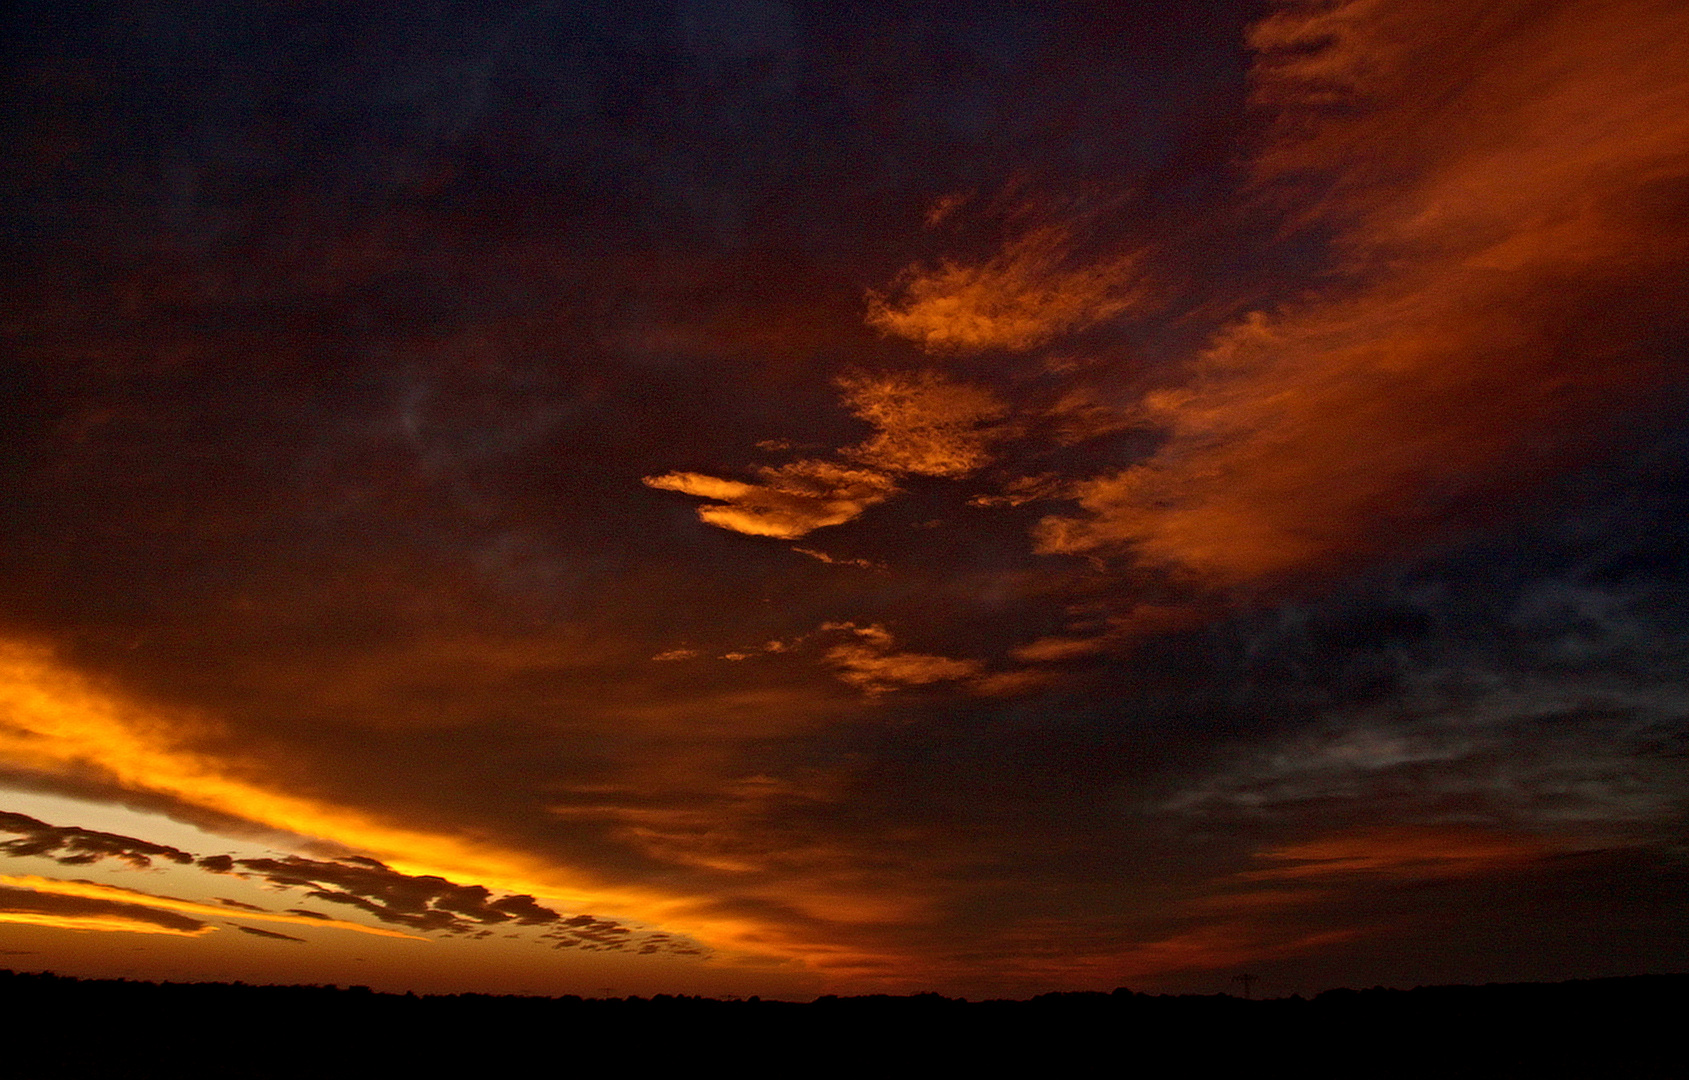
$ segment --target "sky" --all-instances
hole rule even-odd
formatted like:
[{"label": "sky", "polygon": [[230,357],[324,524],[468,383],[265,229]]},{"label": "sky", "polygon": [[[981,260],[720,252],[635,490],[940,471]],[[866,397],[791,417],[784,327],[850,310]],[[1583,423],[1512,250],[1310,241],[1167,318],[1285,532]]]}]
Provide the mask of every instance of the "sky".
[{"label": "sky", "polygon": [[775,996],[928,991],[979,998],[1091,989],[1284,994],[1350,986],[1558,979],[1689,970],[1689,9],[1676,0],[1339,0],[1330,3],[641,0],[625,3],[55,3],[14,4],[7,18],[0,393],[0,966],[84,975],[361,984],[388,990]]}]

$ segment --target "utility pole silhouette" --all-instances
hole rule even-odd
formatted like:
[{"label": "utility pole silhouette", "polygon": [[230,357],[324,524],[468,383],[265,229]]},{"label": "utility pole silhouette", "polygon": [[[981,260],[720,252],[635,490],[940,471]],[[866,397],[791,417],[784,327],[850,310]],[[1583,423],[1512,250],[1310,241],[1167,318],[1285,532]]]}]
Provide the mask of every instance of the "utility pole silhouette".
[{"label": "utility pole silhouette", "polygon": [[1243,995],[1246,1000],[1251,1000],[1251,995],[1252,987],[1258,977],[1252,974],[1245,973],[1235,976],[1233,981],[1241,983],[1243,988]]}]

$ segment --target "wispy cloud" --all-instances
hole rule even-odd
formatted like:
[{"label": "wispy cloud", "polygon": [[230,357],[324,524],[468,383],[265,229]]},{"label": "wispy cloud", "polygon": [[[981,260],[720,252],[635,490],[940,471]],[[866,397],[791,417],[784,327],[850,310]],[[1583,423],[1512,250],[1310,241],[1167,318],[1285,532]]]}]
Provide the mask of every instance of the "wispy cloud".
[{"label": "wispy cloud", "polygon": [[1221,586],[1277,576],[1328,573],[1374,553],[1410,546],[1518,496],[1542,472],[1594,451],[1668,375],[1654,344],[1663,325],[1682,326],[1682,274],[1689,265],[1689,230],[1663,194],[1689,178],[1689,16],[1680,5],[1649,2],[1481,5],[1369,0],[1287,9],[1255,30],[1257,99],[1280,111],[1280,126],[1255,163],[1262,184],[1315,195],[1317,221],[1335,230],[1339,277],[1309,296],[1240,320],[1219,334],[1185,383],[1152,394],[1143,404],[1168,437],[1149,459],[1076,485],[1081,514],[1045,518],[1036,539],[1046,553],[1117,553]]},{"label": "wispy cloud", "polygon": [[873,633],[878,627],[863,628],[861,640],[839,644],[827,650],[824,658],[837,672],[840,679],[874,696],[895,688],[927,685],[964,679],[979,675],[984,667],[978,661],[915,653],[894,651],[889,636],[883,640]]},{"label": "wispy cloud", "polygon": [[[229,912],[215,905],[84,880],[61,880],[32,875],[0,875],[0,884],[28,889],[42,894],[83,898],[165,911],[225,917]],[[425,940],[414,935],[348,921],[304,916],[293,913],[264,912],[253,910],[248,905],[244,918],[300,925],[312,925],[385,937]]]},{"label": "wispy cloud", "polygon": [[1004,415],[1008,407],[986,388],[961,383],[932,370],[884,375],[847,375],[839,379],[844,401],[852,414],[874,425],[877,430],[868,440],[844,451],[844,455],[887,472],[939,477],[963,477],[989,461],[988,444],[1001,434],[985,426]]},{"label": "wispy cloud", "polygon": [[962,383],[936,371],[846,375],[837,380],[846,409],[876,429],[866,441],[839,450],[844,462],[810,459],[754,470],[762,482],[754,484],[689,472],[675,472],[643,478],[646,486],[714,500],[697,511],[701,521],[748,535],[795,539],[820,528],[844,524],[898,493],[897,477],[912,475],[955,478],[971,473],[990,461],[989,445],[1005,433],[989,425],[1003,416],[1008,408],[987,388]]},{"label": "wispy cloud", "polygon": [[110,899],[46,892],[0,885],[0,921],[54,927],[60,929],[198,936],[215,930],[210,924],[188,916],[139,904]]},{"label": "wispy cloud", "polygon": [[1126,312],[1143,298],[1138,255],[1117,256],[1087,263],[1074,255],[1071,233],[1061,226],[1036,227],[1008,242],[993,257],[973,265],[946,260],[935,266],[912,265],[905,270],[888,293],[869,291],[867,322],[887,333],[913,340],[932,352],[971,352],[992,349],[1025,350],[1040,346],[1061,334],[1086,328]]},{"label": "wispy cloud", "polygon": [[675,472],[644,478],[644,483],[651,487],[714,500],[697,511],[704,522],[744,534],[789,539],[801,537],[819,528],[842,524],[857,518],[868,508],[887,499],[898,490],[890,476],[878,470],[853,467],[820,460],[803,460],[779,467],[762,467],[756,471],[762,482],[753,484],[688,472]]},{"label": "wispy cloud", "polygon": [[13,856],[38,856],[50,858],[62,865],[88,865],[108,857],[116,858],[139,869],[151,867],[153,858],[162,858],[181,865],[191,864],[193,857],[180,849],[110,833],[71,827],[55,827],[23,814],[0,811],[0,832],[19,834],[20,838],[0,843],[0,852]]}]

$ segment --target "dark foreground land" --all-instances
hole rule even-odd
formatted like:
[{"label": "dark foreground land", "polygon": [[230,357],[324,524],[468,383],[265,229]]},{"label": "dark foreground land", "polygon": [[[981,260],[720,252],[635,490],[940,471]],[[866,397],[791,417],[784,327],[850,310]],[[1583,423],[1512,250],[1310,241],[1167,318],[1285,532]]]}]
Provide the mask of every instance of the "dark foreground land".
[{"label": "dark foreground land", "polygon": [[335,1077],[691,1075],[764,1075],[1432,1077],[1689,1077],[1689,974],[1557,983],[1330,991],[1317,997],[1248,1001],[1229,996],[1151,996],[1129,992],[1048,994],[1028,1001],[970,1002],[933,995],[825,998],[809,1003],[672,997],[597,999],[464,995],[418,997],[330,987],[91,980],[0,971],[0,1074],[12,1077]]}]

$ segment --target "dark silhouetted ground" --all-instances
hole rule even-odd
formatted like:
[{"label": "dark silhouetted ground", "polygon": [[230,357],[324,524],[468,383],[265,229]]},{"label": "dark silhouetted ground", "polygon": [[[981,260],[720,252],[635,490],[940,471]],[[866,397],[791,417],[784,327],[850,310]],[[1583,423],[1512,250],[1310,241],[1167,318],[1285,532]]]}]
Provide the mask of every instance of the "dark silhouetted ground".
[{"label": "dark silhouetted ground", "polygon": [[726,1070],[729,1075],[931,1074],[935,1075],[1381,1077],[1684,1077],[1682,1034],[1689,974],[1556,983],[1329,991],[1316,997],[1249,1001],[1230,996],[1153,996],[1129,992],[1048,994],[1026,1001],[971,1002],[934,995],[825,997],[809,1003],[676,997],[589,999],[475,995],[419,996],[374,993],[365,988],[91,980],[0,971],[0,1013],[6,1040],[0,1070],[10,1077],[162,1077],[484,1076],[509,1071],[536,1077]]}]

